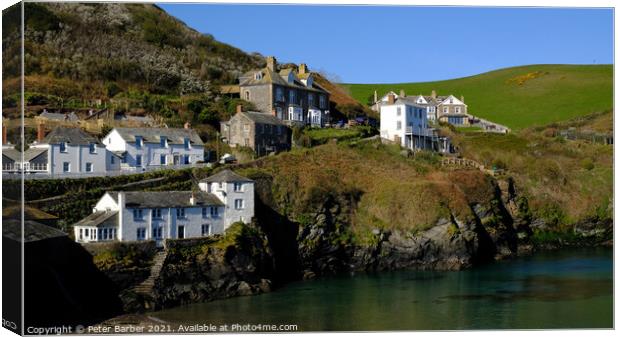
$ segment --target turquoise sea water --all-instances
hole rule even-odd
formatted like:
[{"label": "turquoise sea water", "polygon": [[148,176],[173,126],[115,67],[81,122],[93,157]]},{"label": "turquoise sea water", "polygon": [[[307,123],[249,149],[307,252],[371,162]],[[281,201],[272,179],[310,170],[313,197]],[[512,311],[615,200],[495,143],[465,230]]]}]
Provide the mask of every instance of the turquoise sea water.
[{"label": "turquoise sea water", "polygon": [[229,299],[184,306],[154,313],[154,316],[173,323],[194,324],[297,324],[300,331],[350,331],[504,329],[613,328],[613,253],[611,248],[538,253],[533,256],[498,262],[468,270],[453,272],[409,271],[366,273],[343,275],[293,283],[267,294]]}]

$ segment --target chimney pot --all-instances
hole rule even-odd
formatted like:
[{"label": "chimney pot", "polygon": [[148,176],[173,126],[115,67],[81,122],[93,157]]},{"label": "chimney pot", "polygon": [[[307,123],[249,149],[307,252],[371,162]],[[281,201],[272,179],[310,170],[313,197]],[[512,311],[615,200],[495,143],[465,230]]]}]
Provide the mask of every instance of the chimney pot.
[{"label": "chimney pot", "polygon": [[434,90],[432,90],[431,96],[434,100],[437,96],[436,91]]},{"label": "chimney pot", "polygon": [[395,102],[395,95],[392,93],[391,92],[388,96],[388,104],[394,104]]},{"label": "chimney pot", "polygon": [[400,91],[400,97],[406,97],[405,91],[402,89]]},{"label": "chimney pot", "polygon": [[243,106],[240,104],[239,103],[236,107],[236,112],[239,113],[243,111]]},{"label": "chimney pot", "polygon": [[307,71],[307,65],[305,63],[301,63],[299,66],[299,74],[305,74]]},{"label": "chimney pot", "polygon": [[460,99],[464,104],[464,97],[465,96],[461,95]]}]

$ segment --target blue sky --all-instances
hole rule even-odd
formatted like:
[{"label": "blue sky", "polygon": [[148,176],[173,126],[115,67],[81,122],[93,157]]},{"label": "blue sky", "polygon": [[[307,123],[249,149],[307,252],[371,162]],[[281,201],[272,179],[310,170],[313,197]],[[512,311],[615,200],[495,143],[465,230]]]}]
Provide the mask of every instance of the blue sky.
[{"label": "blue sky", "polygon": [[312,70],[320,70],[336,76],[344,83],[388,83],[429,81],[462,77],[511,66],[531,64],[613,64],[613,13],[611,9],[515,8],[368,6],[247,5],[189,4],[169,4],[159,4],[166,11],[200,32],[212,34],[216,39],[247,51],[276,56],[279,62],[307,63]]}]

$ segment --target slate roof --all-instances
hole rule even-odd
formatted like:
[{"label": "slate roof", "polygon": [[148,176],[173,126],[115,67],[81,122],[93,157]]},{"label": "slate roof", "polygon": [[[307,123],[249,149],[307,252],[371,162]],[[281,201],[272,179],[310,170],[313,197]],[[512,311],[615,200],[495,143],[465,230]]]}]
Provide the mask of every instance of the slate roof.
[{"label": "slate roof", "polygon": [[273,115],[264,113],[248,111],[245,111],[240,113],[244,116],[245,116],[256,123],[265,124],[280,125],[284,125],[284,124],[281,120],[274,116]]},{"label": "slate roof", "polygon": [[[25,220],[23,225],[24,241],[26,243],[67,236],[68,235],[58,229],[30,220]],[[22,226],[21,221],[12,219],[4,220],[2,224],[2,233],[3,237],[10,239],[14,241],[21,242],[22,232]]]},{"label": "slate roof", "polygon": [[44,148],[30,147],[29,149],[24,152],[24,162],[28,162],[43,154],[47,155],[48,149]]},{"label": "slate roof", "polygon": [[415,96],[404,96],[406,97],[399,96],[395,101],[397,104],[400,100],[401,101],[404,103],[415,106],[420,108],[424,108],[427,106],[426,105],[418,103],[417,102],[417,97]]},{"label": "slate roof", "polygon": [[[300,75],[291,68],[282,69],[278,74],[268,68],[262,68],[264,69],[248,71],[241,77],[239,86],[247,86],[267,84],[276,84],[282,86],[296,88],[296,89],[312,91],[316,92],[329,93],[327,90],[317,84],[313,80],[312,86],[309,87],[303,84],[299,79]],[[294,80],[292,84],[287,81],[289,72],[294,74]],[[261,79],[256,80],[255,74],[259,72],[262,74]],[[303,77],[304,78],[308,77],[310,73],[306,73]]]},{"label": "slate roof", "polygon": [[92,213],[78,222],[74,224],[74,226],[103,227],[118,227],[118,215],[117,217],[118,211],[97,211]]},{"label": "slate roof", "polygon": [[[54,215],[45,212],[37,208],[32,207],[25,204],[23,208],[24,212],[24,220],[54,220],[59,218]],[[3,219],[17,219],[21,218],[21,213],[22,207],[21,203],[10,201],[3,199],[3,203],[2,216]]]},{"label": "slate roof", "polygon": [[242,176],[228,169],[226,169],[217,173],[206,178],[201,180],[201,182],[253,182],[253,180]]},{"label": "slate roof", "polygon": [[[195,205],[190,204],[191,191],[148,191],[146,192],[125,192],[125,205],[129,208],[164,208],[187,207],[197,207],[209,205],[215,205],[222,206],[223,204],[215,195],[201,191],[193,193],[196,200]],[[107,192],[116,200],[118,200],[118,192]]]},{"label": "slate roof", "polygon": [[13,160],[14,161],[21,162],[21,152],[13,148],[2,148],[2,155],[7,157]]},{"label": "slate roof", "polygon": [[72,145],[88,145],[92,143],[100,144],[99,140],[95,137],[87,133],[79,128],[65,127],[57,127],[50,132],[44,139],[41,143],[52,144],[56,144],[66,142]]},{"label": "slate roof", "polygon": [[39,117],[52,120],[63,121],[67,120],[70,121],[78,121],[79,117],[73,112],[67,114],[63,113],[52,113],[45,111],[39,115]]},{"label": "slate roof", "polygon": [[161,139],[160,137],[163,136],[167,137],[169,144],[183,145],[186,137],[190,138],[190,143],[196,145],[202,145],[204,144],[197,132],[193,129],[177,128],[114,128],[126,142],[136,142],[136,136],[141,136],[144,142],[151,143],[160,143]]}]

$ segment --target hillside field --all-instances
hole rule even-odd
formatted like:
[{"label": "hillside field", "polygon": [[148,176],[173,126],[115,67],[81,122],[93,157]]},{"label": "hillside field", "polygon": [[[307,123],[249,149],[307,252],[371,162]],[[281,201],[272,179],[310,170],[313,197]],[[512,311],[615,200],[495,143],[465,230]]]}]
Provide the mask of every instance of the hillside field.
[{"label": "hillside field", "polygon": [[353,97],[363,104],[367,104],[369,98],[376,89],[380,97],[391,90],[397,93],[402,89],[409,95],[423,94],[428,96],[433,89],[440,95],[454,94],[458,98],[463,95],[470,114],[483,118],[517,129],[567,120],[580,116],[613,109],[613,65],[531,65],[502,69],[468,77],[450,80],[431,82],[391,84],[343,84],[350,92]]}]

